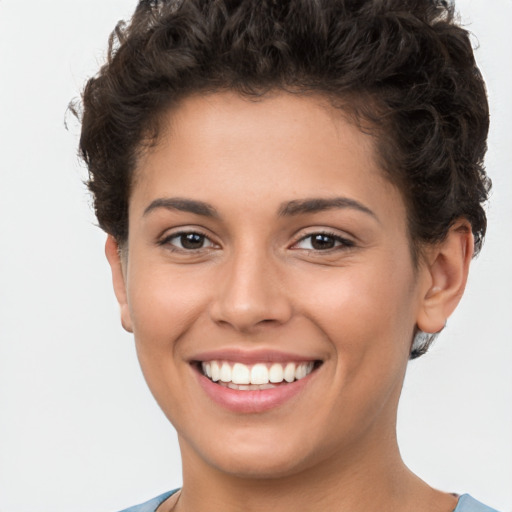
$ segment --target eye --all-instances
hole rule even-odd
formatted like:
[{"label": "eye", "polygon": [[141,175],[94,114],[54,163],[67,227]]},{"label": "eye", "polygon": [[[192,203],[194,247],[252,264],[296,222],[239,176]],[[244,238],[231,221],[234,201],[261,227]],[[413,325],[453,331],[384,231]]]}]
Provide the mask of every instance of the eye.
[{"label": "eye", "polygon": [[170,235],[161,241],[161,245],[169,245],[176,249],[188,251],[198,250],[213,247],[215,245],[208,237],[203,234],[195,232],[181,232]]},{"label": "eye", "polygon": [[294,246],[294,248],[303,249],[313,251],[326,251],[338,248],[346,248],[355,246],[353,242],[337,235],[330,233],[313,233],[299,240]]}]

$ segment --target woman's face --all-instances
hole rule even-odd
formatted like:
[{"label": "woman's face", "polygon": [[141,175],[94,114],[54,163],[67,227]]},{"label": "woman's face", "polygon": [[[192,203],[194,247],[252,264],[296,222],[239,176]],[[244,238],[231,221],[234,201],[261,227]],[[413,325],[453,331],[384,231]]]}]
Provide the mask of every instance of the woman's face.
[{"label": "woman's face", "polygon": [[157,401],[178,431],[184,461],[238,475],[267,476],[288,475],[309,468],[345,463],[393,440],[396,409],[416,321],[427,281],[421,269],[414,271],[407,232],[406,211],[399,191],[384,178],[376,163],[371,138],[346,121],[340,112],[318,98],[276,94],[253,103],[230,92],[186,98],[172,113],[157,145],[141,159],[130,200],[128,245],[123,261],[123,275],[113,265],[125,328],[133,330],[142,370]]}]

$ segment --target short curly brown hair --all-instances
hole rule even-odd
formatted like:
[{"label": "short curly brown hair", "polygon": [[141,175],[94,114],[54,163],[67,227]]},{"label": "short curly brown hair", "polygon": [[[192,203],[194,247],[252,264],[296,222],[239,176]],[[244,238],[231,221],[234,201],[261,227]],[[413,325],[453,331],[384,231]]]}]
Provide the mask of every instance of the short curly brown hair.
[{"label": "short curly brown hair", "polygon": [[414,246],[442,240],[458,217],[469,220],[475,237],[475,253],[480,249],[486,229],[484,206],[491,185],[483,166],[489,117],[485,86],[475,62],[468,32],[456,23],[453,4],[436,0],[141,0],[130,23],[119,23],[110,39],[108,61],[84,89],[80,152],[89,169],[89,184],[99,225],[123,244],[128,237],[128,204],[131,184],[139,150],[158,136],[158,121],[162,113],[191,93],[233,90],[249,98],[261,96],[272,90],[286,90],[294,94],[323,94],[359,123],[375,130],[380,163],[390,180],[400,188],[408,210],[410,236]]}]

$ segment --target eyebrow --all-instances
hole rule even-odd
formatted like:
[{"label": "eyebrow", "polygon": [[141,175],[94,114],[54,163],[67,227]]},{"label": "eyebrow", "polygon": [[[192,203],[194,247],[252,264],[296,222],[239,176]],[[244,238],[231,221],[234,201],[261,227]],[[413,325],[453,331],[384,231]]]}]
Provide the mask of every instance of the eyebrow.
[{"label": "eyebrow", "polygon": [[371,216],[378,220],[378,219],[375,213],[363,204],[353,199],[345,197],[336,197],[332,198],[314,198],[302,200],[295,200],[282,204],[279,210],[279,216],[291,216],[310,213],[314,213],[332,209],[345,209],[343,208],[353,209],[362,212]]},{"label": "eyebrow", "polygon": [[218,218],[219,215],[216,209],[211,205],[202,201],[180,198],[158,198],[150,203],[148,207],[144,211],[143,216],[144,216],[157,209],[163,208],[169,210],[177,210],[192,213],[198,215],[214,218]]},{"label": "eyebrow", "polygon": [[[344,197],[337,197],[333,198],[313,198],[301,200],[294,200],[281,204],[278,213],[280,217],[292,216],[311,213],[315,213],[332,209],[354,209],[369,215],[378,220],[374,212],[361,203],[353,199]],[[220,216],[215,208],[208,203],[196,200],[181,198],[158,198],[151,202],[148,207],[144,210],[143,216],[147,215],[154,210],[162,208],[169,210],[177,210],[212,218],[220,218]]]}]

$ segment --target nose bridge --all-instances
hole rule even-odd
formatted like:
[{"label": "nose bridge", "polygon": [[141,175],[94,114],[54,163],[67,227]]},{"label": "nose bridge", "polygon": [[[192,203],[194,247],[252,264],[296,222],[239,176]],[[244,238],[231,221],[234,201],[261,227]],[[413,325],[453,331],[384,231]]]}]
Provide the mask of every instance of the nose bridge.
[{"label": "nose bridge", "polygon": [[229,324],[237,330],[248,330],[264,323],[282,324],[288,320],[291,314],[291,307],[286,292],[283,288],[278,263],[273,255],[267,249],[248,243],[233,252],[231,256],[224,263],[224,267],[221,273],[219,286],[212,309],[212,315],[215,321],[225,324]]}]

